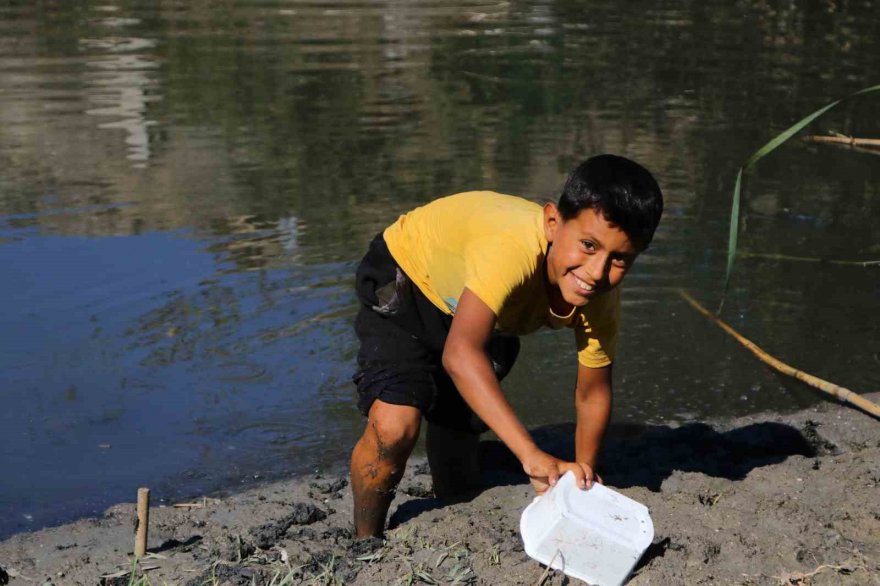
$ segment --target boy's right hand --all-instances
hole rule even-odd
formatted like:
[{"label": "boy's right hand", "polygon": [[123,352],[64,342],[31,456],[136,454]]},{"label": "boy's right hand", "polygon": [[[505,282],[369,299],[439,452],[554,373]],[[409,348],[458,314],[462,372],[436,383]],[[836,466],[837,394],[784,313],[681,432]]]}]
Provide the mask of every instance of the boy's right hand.
[{"label": "boy's right hand", "polygon": [[567,462],[556,458],[536,448],[522,459],[523,470],[530,478],[531,483],[537,494],[541,495],[557,483],[558,479],[568,471],[572,471],[575,476],[576,485],[584,490],[591,488],[595,474],[589,465],[572,462]]}]

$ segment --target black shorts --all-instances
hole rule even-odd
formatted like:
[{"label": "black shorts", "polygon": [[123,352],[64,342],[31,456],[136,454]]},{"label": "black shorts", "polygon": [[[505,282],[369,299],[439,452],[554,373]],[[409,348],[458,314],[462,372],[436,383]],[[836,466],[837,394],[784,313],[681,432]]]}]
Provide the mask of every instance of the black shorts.
[{"label": "black shorts", "polygon": [[[441,363],[443,349],[452,319],[435,306],[409,279],[396,263],[380,233],[372,242],[356,273],[356,290],[361,306],[355,321],[355,330],[361,345],[357,357],[359,370],[353,377],[358,393],[358,408],[366,416],[376,398],[391,404],[417,407],[428,421],[458,430],[480,433],[488,429],[463,400]],[[511,369],[520,350],[518,337],[494,332],[486,350],[497,376],[500,381]]]}]

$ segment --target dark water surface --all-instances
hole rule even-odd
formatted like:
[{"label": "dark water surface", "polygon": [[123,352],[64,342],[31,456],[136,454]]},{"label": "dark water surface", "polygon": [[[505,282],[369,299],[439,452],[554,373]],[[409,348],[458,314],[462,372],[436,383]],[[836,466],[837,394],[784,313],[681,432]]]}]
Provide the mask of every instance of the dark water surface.
[{"label": "dark water surface", "polygon": [[[340,466],[363,425],[353,403],[352,271],[368,240],[401,212],[440,195],[484,187],[541,200],[554,199],[568,169],[589,154],[610,151],[636,158],[656,173],[666,194],[667,211],[652,249],[640,259],[625,285],[623,337],[616,373],[616,421],[679,421],[767,409],[792,410],[818,400],[811,391],[774,375],[682,302],[675,289],[684,286],[713,308],[719,298],[731,191],[737,166],[775,133],[827,102],[880,81],[880,6],[870,1],[737,2],[481,1],[98,1],[0,2],[0,537],[94,513],[148,485],[165,500],[293,473]],[[880,381],[880,268],[778,257],[867,262],[880,259],[880,156],[794,141],[760,164],[745,197],[740,256],[724,318],[769,351],[803,369],[858,391],[876,390]],[[547,332],[525,339],[523,356],[506,388],[528,426],[570,420],[574,363],[569,334]],[[846,103],[809,129],[880,137],[880,95]]]}]

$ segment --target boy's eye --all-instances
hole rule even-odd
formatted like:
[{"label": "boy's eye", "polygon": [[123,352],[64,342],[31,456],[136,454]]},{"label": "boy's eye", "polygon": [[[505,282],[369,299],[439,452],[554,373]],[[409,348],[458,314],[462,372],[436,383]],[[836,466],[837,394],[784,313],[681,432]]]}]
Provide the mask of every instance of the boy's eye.
[{"label": "boy's eye", "polygon": [[582,241],[582,244],[587,251],[593,251],[597,248],[596,247],[594,243],[590,241]]},{"label": "boy's eye", "polygon": [[620,257],[612,257],[612,264],[617,267],[624,268],[628,267],[631,263],[631,259],[627,257],[618,256]]}]

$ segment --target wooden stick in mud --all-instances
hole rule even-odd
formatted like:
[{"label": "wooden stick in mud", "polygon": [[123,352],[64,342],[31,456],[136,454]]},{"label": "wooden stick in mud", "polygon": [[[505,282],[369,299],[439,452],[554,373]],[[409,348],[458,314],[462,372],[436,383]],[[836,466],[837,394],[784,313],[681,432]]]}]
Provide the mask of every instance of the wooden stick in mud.
[{"label": "wooden stick in mud", "polygon": [[809,135],[802,138],[806,142],[844,144],[844,145],[865,147],[880,148],[880,139],[857,138],[844,135],[832,135],[828,136],[820,135]]},{"label": "wooden stick in mud", "polygon": [[712,321],[733,337],[761,360],[778,371],[801,381],[825,393],[833,396],[843,402],[857,407],[875,417],[880,418],[880,406],[847,389],[799,370],[783,362],[768,354],[755,344],[743,336],[722,320],[710,312],[685,291],[680,289],[679,293],[683,299],[699,312]]},{"label": "wooden stick in mud", "polygon": [[150,492],[148,488],[138,488],[137,513],[137,520],[136,535],[134,555],[137,557],[142,557],[146,554],[146,550],[148,535],[149,513],[149,494]]}]

